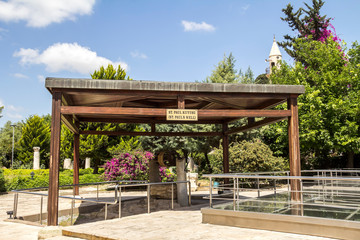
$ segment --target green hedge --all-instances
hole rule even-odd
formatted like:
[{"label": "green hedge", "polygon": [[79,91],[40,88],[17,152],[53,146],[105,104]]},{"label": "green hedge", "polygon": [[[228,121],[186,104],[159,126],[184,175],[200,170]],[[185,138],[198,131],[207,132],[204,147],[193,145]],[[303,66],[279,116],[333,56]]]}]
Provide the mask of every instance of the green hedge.
[{"label": "green hedge", "polygon": [[0,169],[0,192],[5,192],[6,190],[6,184],[4,176],[3,171],[4,170]]},{"label": "green hedge", "polygon": [[[9,191],[19,189],[33,188],[40,187],[47,187],[49,184],[49,170],[47,169],[31,170],[33,169],[18,169],[14,170],[8,169],[4,169],[5,187],[1,188],[1,178],[2,174],[0,172],[0,191]],[[93,169],[79,169],[79,183],[87,183],[100,182],[104,181],[101,174],[93,174]],[[64,170],[59,173],[59,185],[69,185],[73,184],[73,170]],[[33,180],[31,177],[31,172],[34,172]],[[98,172],[103,172],[105,170],[101,169],[102,170]]]}]

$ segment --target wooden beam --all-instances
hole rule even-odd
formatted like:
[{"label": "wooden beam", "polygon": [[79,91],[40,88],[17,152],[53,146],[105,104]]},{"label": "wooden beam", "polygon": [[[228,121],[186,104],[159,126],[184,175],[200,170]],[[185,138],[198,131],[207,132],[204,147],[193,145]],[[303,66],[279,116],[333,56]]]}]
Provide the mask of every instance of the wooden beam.
[{"label": "wooden beam", "polygon": [[[69,106],[61,106],[61,113],[67,115],[75,114],[78,115],[93,115],[122,116],[140,116],[149,117],[147,116],[156,117],[166,117],[166,109],[150,108],[142,108],[100,107]],[[207,118],[216,117],[230,117],[228,118],[237,117],[287,117],[291,115],[290,110],[259,110],[255,109],[239,110],[210,109],[199,109],[198,112],[198,117],[203,117]]]},{"label": "wooden beam", "polygon": [[99,135],[120,136],[179,136],[198,137],[221,136],[222,136],[222,132],[138,132],[118,131],[104,131],[88,130],[84,130],[79,132],[81,133],[79,134],[88,135]]},{"label": "wooden beam", "polygon": [[[298,111],[297,98],[289,98],[288,101],[288,108],[291,112],[291,116],[288,119],[288,129],[289,149],[290,171],[290,176],[301,176],[300,148],[299,139],[299,132]],[[301,201],[301,195],[300,180],[290,180],[291,192],[291,200],[296,201]]]},{"label": "wooden beam", "polygon": [[[126,119],[120,118],[122,119],[104,118],[98,118],[80,117],[79,120],[81,122],[95,122],[116,123],[142,123],[147,124],[151,123],[162,124],[170,124],[170,122],[163,119],[146,118],[140,119]],[[171,124],[220,124],[223,122],[220,120],[201,120],[197,121],[171,121]]]},{"label": "wooden beam", "polygon": [[[76,133],[74,134],[73,155],[73,184],[79,184],[79,153],[80,137],[78,133]],[[79,195],[79,186],[75,186],[73,189],[74,195]]]},{"label": "wooden beam", "polygon": [[62,121],[66,126],[72,133],[77,134],[79,133],[79,131],[78,127],[75,126],[73,119],[71,115],[61,115],[61,119]]},{"label": "wooden beam", "polygon": [[250,123],[247,125],[235,128],[227,131],[226,134],[234,134],[236,133],[248,131],[254,129],[267,125],[283,120],[287,118],[288,117],[281,117],[279,118],[266,118],[262,120],[256,122]]},{"label": "wooden beam", "polygon": [[[53,92],[57,91],[61,92],[65,92],[67,94],[75,94],[79,95],[84,94],[88,95],[89,93],[93,94],[102,95],[117,95],[128,96],[132,97],[138,95],[146,97],[153,96],[161,97],[163,96],[168,97],[170,96],[175,97],[180,94],[190,98],[191,97],[214,97],[215,93],[217,98],[265,98],[270,99],[268,98],[286,99],[290,97],[290,93],[256,93],[250,92],[246,93],[232,92],[201,92],[179,91],[160,91],[152,90],[148,91],[144,90],[131,90],[111,89],[113,90],[107,89],[80,89],[58,88],[53,88]],[[295,97],[301,94],[292,94]]]},{"label": "wooden beam", "polygon": [[135,96],[128,97],[130,96],[126,96],[124,97],[118,97],[115,99],[106,100],[102,101],[97,101],[93,99],[89,99],[89,100],[82,103],[82,105],[92,105],[97,104],[95,105],[107,104],[123,102],[133,101],[140,100],[144,100],[148,98],[143,96],[139,96],[133,97]]},{"label": "wooden beam", "polygon": [[48,198],[47,211],[48,209],[47,226],[56,226],[58,223],[58,207],[59,185],[59,173],[60,151],[60,146],[61,124],[61,104],[62,94],[59,92],[54,92],[52,96],[52,111],[51,130],[50,153],[50,160],[49,179]]},{"label": "wooden beam", "polygon": [[151,123],[151,131],[152,133],[156,132],[156,124],[155,123]]}]

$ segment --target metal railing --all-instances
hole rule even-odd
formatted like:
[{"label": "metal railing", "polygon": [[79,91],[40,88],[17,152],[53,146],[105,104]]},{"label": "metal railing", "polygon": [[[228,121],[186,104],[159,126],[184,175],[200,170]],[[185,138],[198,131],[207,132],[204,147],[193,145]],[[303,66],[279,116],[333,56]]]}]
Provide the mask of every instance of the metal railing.
[{"label": "metal railing", "polygon": [[[213,200],[218,199],[232,201],[232,207],[234,211],[239,208],[239,202],[244,202],[249,200],[258,202],[273,203],[283,203],[289,205],[301,205],[305,204],[311,206],[318,206],[343,209],[355,210],[349,217],[360,211],[359,209],[360,201],[360,177],[356,177],[360,172],[359,170],[344,170],[337,169],[333,170],[306,170],[301,172],[313,173],[313,176],[289,176],[289,172],[268,172],[245,174],[238,173],[226,174],[206,174],[202,176],[210,179],[209,194],[209,204],[211,209],[213,206]],[[275,201],[265,197],[282,193],[287,196],[287,200],[284,202]],[[291,181],[297,181],[300,187],[299,191],[291,190],[290,185]],[[295,192],[300,194],[300,202],[295,202],[291,200],[290,195]],[[213,186],[214,180],[229,179],[227,184],[217,184]],[[222,194],[214,195],[213,190],[221,190]],[[260,188],[261,182],[267,187]],[[244,188],[242,184],[249,184]],[[287,176],[275,176],[280,174]],[[243,197],[247,194],[248,198]],[[264,193],[262,197],[260,193]],[[253,184],[250,187],[249,183]]]},{"label": "metal railing", "polygon": [[[107,220],[108,210],[108,205],[112,205],[119,204],[119,218],[123,217],[122,216],[121,208],[122,194],[122,189],[130,187],[146,187],[147,197],[147,213],[150,213],[151,208],[150,204],[151,190],[151,186],[156,185],[167,185],[171,184],[171,209],[174,209],[174,184],[188,184],[188,188],[189,206],[191,206],[191,185],[190,181],[163,182],[149,183],[145,181],[137,180],[131,181],[112,181],[80,184],[66,185],[59,186],[59,188],[66,188],[80,186],[90,186],[97,185],[96,195],[96,199],[84,198],[78,197],[73,194],[73,196],[63,196],[59,195],[58,198],[68,199],[72,200],[71,203],[71,224],[73,224],[73,217],[74,213],[75,201],[88,202],[103,204],[105,205],[105,220]],[[43,197],[48,197],[48,193],[34,192],[33,191],[45,190],[49,187],[40,187],[36,188],[32,188],[16,190],[11,191],[16,193],[14,195],[13,214],[13,218],[16,219],[18,215],[17,212],[18,210],[19,194],[23,194],[36,195],[41,196],[40,201],[40,210],[39,221],[42,226],[43,220],[42,216],[43,214]],[[99,200],[99,185],[106,184],[112,184],[116,183],[114,187],[114,201],[105,201]]]}]

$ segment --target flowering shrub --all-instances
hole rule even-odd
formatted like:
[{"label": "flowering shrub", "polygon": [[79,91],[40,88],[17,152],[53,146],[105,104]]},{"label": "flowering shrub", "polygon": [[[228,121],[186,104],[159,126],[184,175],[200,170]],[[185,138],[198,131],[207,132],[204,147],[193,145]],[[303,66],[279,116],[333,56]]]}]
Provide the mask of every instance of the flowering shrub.
[{"label": "flowering shrub", "polygon": [[[136,151],[133,153],[126,153],[120,154],[119,158],[114,158],[109,161],[105,164],[104,178],[107,180],[147,180],[149,176],[149,161],[153,159],[154,155],[150,152]],[[165,167],[159,167],[160,175],[162,181],[169,181],[173,179],[173,174]]]},{"label": "flowering shrub", "polygon": [[[319,41],[323,43],[331,36],[332,36],[332,40],[340,44],[341,40],[337,35],[334,27],[330,22],[330,20],[334,20],[332,19],[318,16],[318,21],[314,22],[313,18],[308,19],[307,17],[305,20],[304,28],[303,30],[299,30],[300,34],[304,33],[306,39],[309,35],[309,32],[312,36],[312,39],[315,40]],[[320,32],[316,33],[316,29],[320,30],[318,31]]]}]

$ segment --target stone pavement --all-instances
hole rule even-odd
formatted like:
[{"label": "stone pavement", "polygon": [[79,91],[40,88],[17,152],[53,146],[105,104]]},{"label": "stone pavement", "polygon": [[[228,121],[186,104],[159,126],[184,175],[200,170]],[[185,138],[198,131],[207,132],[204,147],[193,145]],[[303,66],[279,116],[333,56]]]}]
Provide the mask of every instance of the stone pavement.
[{"label": "stone pavement", "polygon": [[[87,239],[91,239],[91,235],[111,239],[127,239],[131,240],[142,239],[202,239],[250,239],[254,240],[258,239],[303,240],[324,240],[328,238],[323,238],[310,236],[259,230],[204,224],[201,223],[201,217],[200,206],[193,206],[171,211],[161,211],[148,214],[142,214],[110,220],[83,224],[73,226],[63,227],[63,229],[75,234],[70,237],[61,236],[49,238],[49,240],[65,240],[78,239],[76,234],[83,234]],[[33,240],[37,239],[38,233],[44,227],[36,226],[32,226],[20,223],[7,222],[3,221],[7,218],[5,211],[12,209],[13,201],[13,193],[0,195],[0,240]],[[33,214],[39,212],[39,197],[28,195],[20,197],[19,209],[21,214]],[[127,192],[122,195],[133,196],[138,196],[144,194],[137,192]],[[59,208],[65,208],[71,206],[67,203],[62,203]],[[46,210],[46,204],[44,200],[44,210]],[[101,196],[108,194],[112,194],[104,192]]]},{"label": "stone pavement", "polygon": [[92,235],[104,237],[112,239],[130,240],[141,239],[155,239],[159,240],[178,239],[183,239],[202,240],[207,239],[211,240],[228,239],[234,239],[271,240],[275,239],[280,240],[324,240],[328,238],[324,238],[276,232],[223,226],[214,225],[201,223],[201,212],[197,210],[164,211],[147,214],[143,214],[129,217],[74,226],[66,227],[66,230],[78,233],[84,233],[88,236]]}]

